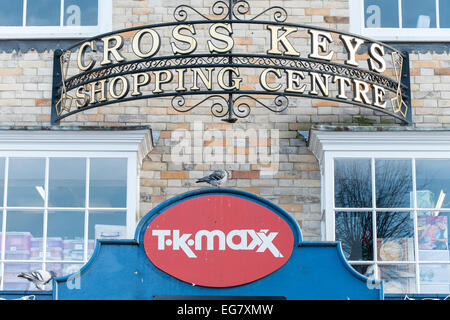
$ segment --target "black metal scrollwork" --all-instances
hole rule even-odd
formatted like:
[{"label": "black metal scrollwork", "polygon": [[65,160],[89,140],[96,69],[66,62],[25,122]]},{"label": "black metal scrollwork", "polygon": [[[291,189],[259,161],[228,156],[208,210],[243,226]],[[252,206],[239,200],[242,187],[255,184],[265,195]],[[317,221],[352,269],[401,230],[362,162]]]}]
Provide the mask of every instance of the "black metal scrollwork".
[{"label": "black metal scrollwork", "polygon": [[[190,6],[186,5],[180,5],[176,7],[173,15],[175,20],[179,22],[183,22],[186,21],[189,15],[188,10],[193,12],[202,18],[206,20],[213,20],[209,17],[207,15],[203,14],[196,9]],[[222,20],[227,19],[229,16],[228,9],[229,11],[229,5],[224,1],[220,0],[215,2],[211,8],[211,10],[215,18],[214,20]]]},{"label": "black metal scrollwork", "polygon": [[211,9],[213,14],[219,19],[224,19],[229,18],[229,12],[228,14],[229,6],[225,1],[219,0],[213,4],[212,9]]},{"label": "black metal scrollwork", "polygon": [[[228,117],[234,123],[233,115],[241,119],[249,116],[251,112],[251,107],[248,100],[251,100],[273,112],[280,113],[287,109],[289,105],[289,99],[284,95],[277,95],[273,101],[273,106],[264,103],[250,95],[241,95],[232,100],[231,110],[232,114],[230,115],[230,109],[228,108],[229,100],[221,95],[215,94],[207,97],[195,104],[190,106],[187,105],[185,97],[181,95],[174,96],[171,103],[173,108],[178,112],[185,113],[203,105],[206,101],[211,101],[211,107],[210,105],[211,112],[214,117],[221,118]],[[228,122],[228,119],[223,120]]]},{"label": "black metal scrollwork", "polygon": [[274,21],[279,23],[287,21],[288,16],[287,11],[283,8],[279,6],[274,6],[266,9],[251,18],[246,18],[245,16],[250,13],[251,6],[248,2],[249,1],[241,0],[234,3],[232,13],[233,11],[233,17],[237,20],[244,20],[240,16],[244,16],[245,19],[250,21],[258,19],[258,18],[267,14],[273,12],[272,16]]},{"label": "black metal scrollwork", "polygon": [[229,4],[222,0],[218,0],[212,5],[211,10],[214,19],[202,13],[196,9],[188,5],[180,5],[176,7],[173,15],[175,20],[179,22],[185,22],[189,16],[189,11],[196,14],[205,20],[220,20],[231,19],[230,10],[233,18],[237,20],[247,20],[252,21],[270,13],[274,21],[279,23],[287,21],[288,13],[283,7],[275,6],[265,9],[261,12],[250,18],[245,17],[251,12],[251,7],[248,1],[244,0],[233,1],[231,9]]},{"label": "black metal scrollwork", "polygon": [[191,10],[196,13],[200,16],[206,20],[211,20],[206,16],[190,6],[184,5],[178,5],[180,6],[176,7],[173,15],[176,21],[181,22],[182,22],[186,21],[188,17],[188,13],[187,10]]},{"label": "black metal scrollwork", "polygon": [[205,98],[199,102],[191,106],[187,106],[185,97],[182,95],[177,95],[172,98],[172,106],[176,111],[184,113],[188,112],[204,104],[206,101],[211,100],[213,101],[211,108],[212,114],[216,117],[223,117],[227,115],[227,103],[228,103],[227,99],[220,95],[211,95]]},{"label": "black metal scrollwork", "polygon": [[233,105],[237,111],[236,116],[240,118],[244,118],[250,114],[250,109],[249,104],[245,102],[235,105],[238,100],[243,99],[247,99],[255,101],[258,104],[273,112],[278,113],[282,112],[288,108],[289,104],[289,99],[284,95],[277,95],[274,100],[274,106],[270,106],[253,97],[249,95],[242,95],[233,100]]}]

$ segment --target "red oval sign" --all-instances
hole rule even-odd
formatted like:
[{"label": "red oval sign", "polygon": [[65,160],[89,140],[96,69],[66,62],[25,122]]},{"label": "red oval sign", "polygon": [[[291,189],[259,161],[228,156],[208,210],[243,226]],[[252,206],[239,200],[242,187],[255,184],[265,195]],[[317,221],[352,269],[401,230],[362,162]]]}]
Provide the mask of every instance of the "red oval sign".
[{"label": "red oval sign", "polygon": [[240,285],[255,281],[277,270],[287,262],[292,252],[294,244],[294,236],[290,227],[284,219],[276,213],[264,206],[248,199],[222,194],[215,194],[191,198],[168,208],[151,221],[145,232],[144,239],[145,252],[152,263],[160,269],[180,280],[197,285],[211,287],[228,287]]}]

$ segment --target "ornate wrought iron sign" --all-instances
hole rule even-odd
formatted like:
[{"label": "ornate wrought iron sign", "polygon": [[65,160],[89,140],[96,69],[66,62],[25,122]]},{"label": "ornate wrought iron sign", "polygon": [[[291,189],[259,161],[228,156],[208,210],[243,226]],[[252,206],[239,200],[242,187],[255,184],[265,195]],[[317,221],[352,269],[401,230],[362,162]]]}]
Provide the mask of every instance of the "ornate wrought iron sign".
[{"label": "ornate wrought iron sign", "polygon": [[142,99],[171,98],[171,107],[178,112],[188,112],[199,107],[209,107],[212,114],[228,122],[247,117],[253,108],[264,107],[274,112],[281,112],[290,107],[302,107],[290,104],[289,97],[302,97],[332,101],[332,105],[344,103],[372,109],[396,118],[407,124],[411,122],[408,56],[385,44],[350,34],[323,28],[307,26],[288,22],[288,11],[281,7],[262,8],[255,14],[246,0],[218,0],[209,8],[210,12],[206,13],[186,5],[179,5],[173,12],[174,22],[162,23],[136,27],[109,33],[85,40],[65,50],[56,50],[54,57],[54,77],[52,111],[52,124],[58,123],[62,119],[85,110],[115,103]]}]

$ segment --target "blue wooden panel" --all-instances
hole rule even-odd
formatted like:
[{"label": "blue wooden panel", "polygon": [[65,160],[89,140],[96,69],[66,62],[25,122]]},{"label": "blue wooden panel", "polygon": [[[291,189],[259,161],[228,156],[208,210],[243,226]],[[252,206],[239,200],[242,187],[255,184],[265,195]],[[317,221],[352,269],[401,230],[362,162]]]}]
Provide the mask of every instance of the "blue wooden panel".
[{"label": "blue wooden panel", "polygon": [[[136,240],[102,240],[97,242],[97,246],[91,260],[81,269],[79,274],[55,279],[53,286],[53,299],[113,299],[122,300],[151,299],[155,296],[186,296],[279,296],[297,300],[307,299],[336,300],[342,299],[361,300],[369,299],[376,300],[383,298],[382,287],[367,286],[368,280],[356,272],[345,260],[339,243],[321,242],[303,242],[297,223],[282,209],[267,201],[249,193],[228,189],[215,189],[211,188],[184,194],[169,200],[149,212],[141,221],[136,231]],[[142,241],[145,229],[151,220],[166,208],[192,197],[207,195],[213,193],[235,195],[265,205],[285,219],[291,227],[297,242],[290,259],[284,266],[262,279],[243,285],[225,288],[217,288],[203,287],[181,281],[169,275],[152,264],[146,255]]]}]

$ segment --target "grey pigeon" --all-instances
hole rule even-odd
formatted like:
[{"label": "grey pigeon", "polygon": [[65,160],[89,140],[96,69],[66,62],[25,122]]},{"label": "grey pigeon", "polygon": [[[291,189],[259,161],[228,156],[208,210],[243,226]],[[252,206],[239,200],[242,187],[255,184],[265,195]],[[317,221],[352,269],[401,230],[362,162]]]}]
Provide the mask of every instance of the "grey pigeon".
[{"label": "grey pigeon", "polygon": [[56,278],[56,273],[53,271],[37,270],[35,271],[23,273],[21,273],[16,277],[20,277],[26,279],[31,282],[35,285],[37,289],[42,290],[44,290],[44,286],[50,282],[55,276]]},{"label": "grey pigeon", "polygon": [[228,176],[228,172],[224,170],[220,169],[222,170],[216,170],[214,171],[210,174],[204,177],[197,180],[196,183],[205,182],[211,185],[215,186],[220,187],[226,183]]}]

